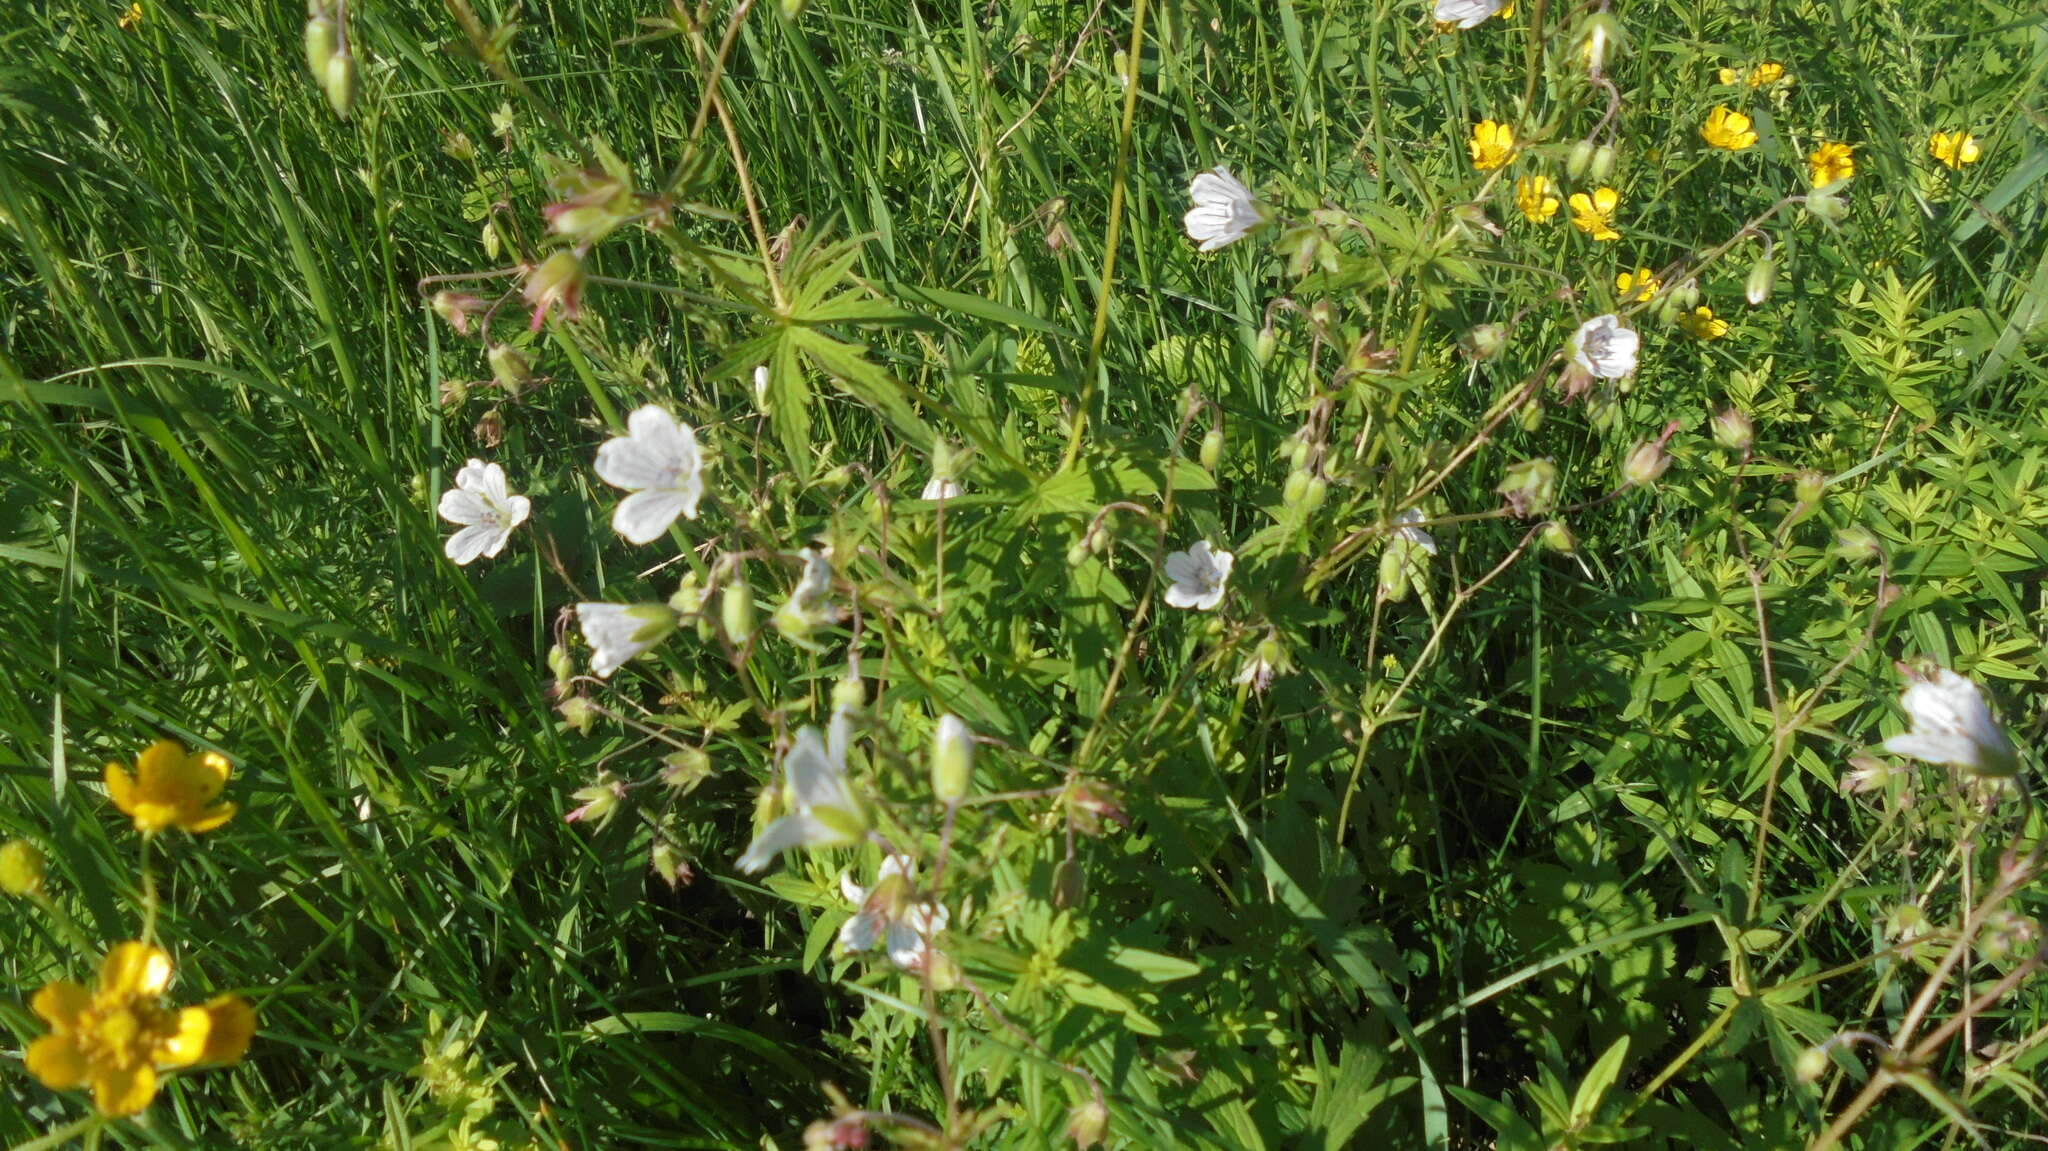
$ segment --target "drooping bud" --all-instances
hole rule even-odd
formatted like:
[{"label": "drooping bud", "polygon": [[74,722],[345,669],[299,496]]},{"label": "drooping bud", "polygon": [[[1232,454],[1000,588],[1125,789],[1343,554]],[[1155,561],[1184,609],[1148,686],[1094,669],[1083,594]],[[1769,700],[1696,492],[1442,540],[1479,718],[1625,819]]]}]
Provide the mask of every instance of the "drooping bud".
[{"label": "drooping bud", "polygon": [[589,822],[601,827],[615,814],[626,793],[624,781],[608,771],[602,771],[592,784],[572,793],[572,799],[579,800],[581,805],[564,814],[564,822]]},{"label": "drooping bud", "polygon": [[1867,529],[1858,525],[1838,531],[1831,553],[1837,557],[1850,562],[1867,562],[1882,556],[1882,547],[1876,536]]},{"label": "drooping bud", "polygon": [[1289,506],[1301,504],[1305,500],[1311,476],[1306,470],[1296,469],[1291,472],[1285,482],[1282,495],[1283,503]]},{"label": "drooping bud", "polygon": [[686,794],[694,790],[712,775],[712,766],[708,754],[698,747],[685,747],[662,757],[663,768],[659,774],[661,783],[679,794]]},{"label": "drooping bud", "polygon": [[1838,194],[1813,192],[1805,196],[1805,207],[1810,214],[1828,224],[1836,224],[1845,217],[1847,209],[1846,201]]},{"label": "drooping bud", "polygon": [[1545,417],[1546,409],[1540,398],[1532,398],[1518,409],[1516,416],[1518,426],[1526,433],[1533,433],[1539,429]]},{"label": "drooping bud", "polygon": [[556,252],[530,271],[522,292],[532,311],[531,329],[538,331],[550,310],[559,305],[566,319],[574,320],[580,315],[582,294],[586,273],[584,260],[573,251],[564,249]]},{"label": "drooping bud", "polygon": [[1211,427],[1202,440],[1198,456],[1201,466],[1212,474],[1219,465],[1224,445],[1224,435],[1220,424]]},{"label": "drooping bud", "polygon": [[1389,548],[1381,553],[1377,584],[1377,591],[1380,598],[1388,602],[1399,602],[1407,598],[1411,588],[1412,579],[1410,559],[1403,549]]},{"label": "drooping bud", "polygon": [[1748,450],[1753,442],[1754,427],[1751,418],[1742,410],[1731,407],[1715,415],[1711,420],[1712,434],[1717,444],[1730,451],[1740,452]]},{"label": "drooping bud", "polygon": [[1590,181],[1596,184],[1606,184],[1612,177],[1618,157],[1617,151],[1612,145],[1602,144],[1594,149],[1589,163],[1588,174]]},{"label": "drooping bud", "polygon": [[1544,526],[1540,535],[1540,542],[1546,549],[1565,554],[1571,554],[1577,550],[1577,541],[1575,536],[1566,524],[1560,521],[1551,521]]},{"label": "drooping bud", "polygon": [[1575,143],[1568,153],[1566,164],[1566,172],[1569,178],[1575,181],[1583,179],[1590,168],[1594,152],[1594,146],[1590,140],[1580,140]]},{"label": "drooping bud", "polygon": [[1760,306],[1768,300],[1774,288],[1776,276],[1776,262],[1771,256],[1766,255],[1759,258],[1749,273],[1745,282],[1745,298],[1751,306]]},{"label": "drooping bud", "polygon": [[531,362],[526,353],[515,345],[499,343],[491,345],[487,353],[487,359],[495,382],[510,395],[517,396],[531,380],[533,376]]},{"label": "drooping bud", "polygon": [[567,648],[559,643],[552,646],[547,656],[547,663],[558,690],[565,691],[574,674],[574,662]]},{"label": "drooping bud", "polygon": [[338,117],[347,119],[352,106],[357,76],[355,60],[352,53],[342,51],[334,54],[328,59],[323,81],[323,88],[330,106]]},{"label": "drooping bud", "polygon": [[1256,361],[1262,366],[1270,362],[1277,349],[1278,334],[1270,323],[1261,328],[1256,337],[1254,348]]},{"label": "drooping bud", "polygon": [[1811,1046],[1800,1053],[1795,1064],[1795,1075],[1800,1083],[1813,1083],[1825,1075],[1830,1066],[1830,1060],[1825,1046]]},{"label": "drooping bud", "polygon": [[1305,511],[1311,511],[1325,503],[1329,485],[1326,478],[1318,474],[1311,474],[1301,497],[1301,505]]},{"label": "drooping bud", "polygon": [[941,802],[951,804],[965,796],[971,781],[974,741],[972,733],[963,721],[950,713],[940,716],[936,727],[931,755],[931,773],[933,793]]},{"label": "drooping bud", "polygon": [[1071,567],[1077,568],[1086,563],[1092,554],[1085,538],[1075,542],[1068,550],[1066,556],[1066,562]]},{"label": "drooping bud", "polygon": [[867,695],[864,681],[858,675],[848,674],[835,683],[831,695],[831,702],[834,710],[857,711],[866,705]]},{"label": "drooping bud", "polygon": [[460,335],[470,334],[470,317],[488,309],[488,302],[473,295],[447,290],[436,291],[431,300],[431,308]]},{"label": "drooping bud", "polygon": [[674,842],[665,838],[657,838],[649,852],[649,868],[673,890],[688,883],[694,878],[694,871],[682,855],[681,850]]},{"label": "drooping bud", "polygon": [[0,844],[0,892],[23,899],[43,892],[45,880],[45,862],[42,853],[32,843],[16,838]]},{"label": "drooping bud", "polygon": [[568,696],[558,705],[558,709],[567,727],[583,735],[588,735],[597,717],[596,708],[586,696]]},{"label": "drooping bud", "polygon": [[1626,486],[1646,486],[1655,482],[1670,466],[1671,458],[1665,449],[1663,440],[1643,441],[1634,447],[1624,461],[1621,471],[1623,481]]},{"label": "drooping bud", "polygon": [[723,587],[720,600],[721,620],[726,636],[735,647],[743,647],[754,633],[756,622],[754,597],[750,587],[742,580],[736,578]]},{"label": "drooping bud", "polygon": [[1800,471],[1795,477],[1795,501],[1801,504],[1817,504],[1822,497],[1826,486],[1826,476],[1821,472],[1809,469]]},{"label": "drooping bud", "polygon": [[339,45],[338,26],[330,16],[316,15],[307,20],[304,29],[304,51],[309,74],[316,84],[324,84],[329,62],[336,55]]},{"label": "drooping bud", "polygon": [[1497,356],[1504,347],[1507,336],[1506,328],[1501,324],[1479,324],[1470,329],[1466,336],[1465,345],[1467,351],[1474,359],[1487,360]]},{"label": "drooping bud", "polygon": [[1508,467],[1496,492],[1504,497],[1512,514],[1525,518],[1548,513],[1555,504],[1558,470],[1554,462],[1546,457],[1519,462]]},{"label": "drooping bud", "polygon": [[1065,1131],[1066,1137],[1072,1141],[1077,1151],[1085,1151],[1100,1144],[1107,1133],[1108,1111],[1104,1103],[1098,1098],[1071,1109]]}]

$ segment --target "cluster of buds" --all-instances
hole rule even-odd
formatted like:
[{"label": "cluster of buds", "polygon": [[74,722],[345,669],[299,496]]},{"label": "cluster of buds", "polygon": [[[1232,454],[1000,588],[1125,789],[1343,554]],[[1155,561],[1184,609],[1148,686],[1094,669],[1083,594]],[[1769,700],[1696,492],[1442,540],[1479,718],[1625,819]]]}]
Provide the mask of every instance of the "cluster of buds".
[{"label": "cluster of buds", "polygon": [[304,45],[307,65],[313,81],[320,86],[335,114],[344,119],[348,117],[353,101],[356,82],[356,66],[347,35],[344,8],[340,5],[331,5],[324,0],[309,0],[308,18],[304,31]]}]

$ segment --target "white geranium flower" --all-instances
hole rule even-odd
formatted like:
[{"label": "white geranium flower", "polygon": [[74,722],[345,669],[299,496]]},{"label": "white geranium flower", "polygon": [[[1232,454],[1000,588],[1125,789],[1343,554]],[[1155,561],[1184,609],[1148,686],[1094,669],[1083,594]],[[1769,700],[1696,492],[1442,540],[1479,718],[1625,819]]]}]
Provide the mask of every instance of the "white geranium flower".
[{"label": "white geranium flower", "polygon": [[634,411],[628,419],[628,435],[609,439],[598,450],[595,469],[602,480],[631,493],[620,502],[613,517],[613,528],[622,536],[635,544],[645,544],[661,536],[679,516],[695,519],[703,490],[701,456],[694,430],[658,405],[648,404]]},{"label": "white geranium flower", "polygon": [[1506,0],[1436,0],[1434,7],[1434,18],[1437,22],[1454,24],[1461,29],[1470,29],[1493,17],[1505,6]]},{"label": "white geranium flower", "polygon": [[661,643],[676,628],[677,614],[666,605],[656,604],[629,605],[608,603],[586,602],[575,605],[583,635],[593,650],[591,669],[600,678],[608,677],[619,667]]},{"label": "white geranium flower", "polygon": [[468,565],[480,556],[495,557],[503,551],[512,530],[527,519],[531,506],[529,498],[511,493],[502,466],[472,458],[456,474],[453,487],[443,493],[437,506],[440,517],[463,527],[446,541],[443,551],[456,565]]},{"label": "white geranium flower", "polygon": [[1438,554],[1437,544],[1432,535],[1422,528],[1413,525],[1423,522],[1427,517],[1417,508],[1409,508],[1394,519],[1396,527],[1393,533],[1396,538],[1409,542],[1433,557]]},{"label": "white geranium flower", "polygon": [[1186,551],[1173,552],[1166,557],[1164,568],[1166,576],[1173,581],[1166,593],[1166,602],[1172,607],[1205,610],[1214,609],[1221,602],[1234,561],[1234,554],[1227,551],[1212,550],[1207,541],[1198,541]]},{"label": "white geranium flower", "polygon": [[921,971],[929,956],[933,936],[946,929],[951,919],[947,907],[932,900],[915,900],[915,864],[893,853],[884,859],[879,869],[875,887],[864,889],[852,881],[850,873],[841,875],[841,892],[858,910],[841,928],[838,938],[841,947],[850,952],[865,951],[881,943],[896,966],[908,971]]},{"label": "white geranium flower", "polygon": [[1606,314],[1587,321],[1578,328],[1570,344],[1573,363],[1592,376],[1605,379],[1619,379],[1636,370],[1640,336],[1635,331],[1622,327],[1616,315]]},{"label": "white geranium flower", "polygon": [[835,713],[826,735],[813,726],[802,727],[783,763],[786,813],[764,827],[736,863],[741,872],[756,873],[765,869],[781,852],[797,846],[820,847],[843,846],[858,842],[867,830],[866,818],[847,781],[848,718],[843,710]]},{"label": "white geranium flower", "polygon": [[1248,188],[1231,174],[1227,167],[1221,165],[1196,175],[1191,182],[1190,191],[1194,206],[1184,215],[1184,226],[1189,237],[1197,242],[1201,252],[1214,252],[1241,239],[1264,223],[1266,219]]},{"label": "white geranium flower", "polygon": [[921,498],[928,501],[952,500],[960,497],[964,492],[963,487],[953,479],[935,473],[923,488]]},{"label": "white geranium flower", "polygon": [[2009,776],[2018,769],[2014,748],[1991,715],[1979,687],[1970,680],[1946,668],[1936,668],[1932,677],[1915,677],[1902,694],[1900,703],[1912,724],[1910,731],[1887,739],[1883,745],[1889,752],[1926,762],[1956,766],[1989,776]]}]

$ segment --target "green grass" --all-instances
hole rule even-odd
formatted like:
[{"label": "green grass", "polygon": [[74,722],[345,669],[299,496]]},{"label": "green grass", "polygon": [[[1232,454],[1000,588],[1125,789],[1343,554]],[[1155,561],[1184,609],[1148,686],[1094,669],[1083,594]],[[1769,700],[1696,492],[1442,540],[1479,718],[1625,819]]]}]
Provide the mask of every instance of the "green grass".
[{"label": "green grass", "polygon": [[[90,1114],[22,1072],[36,986],[78,976],[144,920],[137,837],[98,788],[102,767],[166,736],[229,753],[240,815],[220,832],[157,841],[158,938],[177,955],[181,1003],[238,990],[262,1017],[244,1064],[174,1077],[145,1120],[95,1128],[101,1144],[170,1147],[799,1147],[834,1083],[859,1106],[921,1117],[971,1147],[1051,1146],[1099,1085],[1117,1147],[1801,1146],[1843,1112],[1878,1064],[1859,1047],[1814,1085],[1794,1076],[1800,1052],[1843,1030],[1892,1035],[2010,842],[2036,843],[2043,821],[2014,795],[1986,811],[1942,768],[1904,770],[1878,798],[1837,794],[1849,762],[1902,727],[1893,660],[1928,657],[1985,682],[2033,772],[2041,722],[2048,314],[2048,34],[2023,5],[1650,2],[1620,9],[1619,243],[1521,220],[1507,179],[1486,203],[1501,239],[1451,223],[1484,182],[1464,157],[1472,122],[1511,118],[1528,144],[1510,174],[1551,174],[1603,114],[1554,9],[1533,108],[1520,110],[1531,13],[1440,36],[1416,2],[1153,0],[1140,53],[1119,249],[1100,348],[1092,348],[1124,102],[1130,4],[816,2],[794,23],[767,5],[743,22],[667,234],[624,228],[596,247],[584,318],[527,334],[517,300],[496,328],[531,354],[538,378],[515,396],[485,386],[483,347],[437,321],[419,284],[533,256],[554,166],[609,149],[652,191],[685,155],[705,71],[665,5],[568,0],[526,7],[499,79],[442,5],[357,3],[347,17],[363,71],[352,117],[338,120],[306,73],[295,6],[149,4],[132,30],[114,5],[31,5],[0,39],[0,832],[43,847],[54,911],[9,901],[0,922],[0,1139],[18,1147]],[[952,710],[989,740],[948,850],[946,949],[974,990],[939,988],[833,951],[841,869],[869,882],[878,851],[794,853],[764,880],[734,871],[780,739],[824,717],[852,650],[872,701],[859,781],[890,841],[932,862],[942,835],[923,770],[932,714]],[[1442,544],[1405,599],[1379,595],[1379,529],[1613,293],[1614,274],[1707,253],[1805,181],[1803,156],[1820,137],[1858,145],[1846,217],[1832,228],[1794,205],[1768,223],[1780,276],[1767,307],[1742,303],[1755,240],[1697,274],[1729,337],[1693,342],[1643,309],[1644,366],[1628,388],[1523,405],[1420,501]],[[657,601],[741,551],[767,617],[795,580],[795,548],[831,536],[863,608],[812,652],[765,632],[743,668],[691,626],[590,696],[607,711],[581,733],[559,715],[547,658],[578,600]],[[2048,995],[2022,980],[1860,1119],[1847,1146],[1962,1146],[1964,1108],[1995,1147],[2047,1129]],[[703,517],[645,550],[618,541],[591,454],[649,399],[689,418],[714,454]],[[1205,257],[1180,232],[1190,174],[1225,161],[1293,221],[1337,205],[1330,269],[1296,275],[1269,234]],[[503,556],[459,569],[443,561],[433,501],[469,456],[500,461],[536,507]],[[1533,524],[1492,515],[1508,464],[1553,458],[1579,551],[1518,550]],[[652,780],[667,738],[705,747],[716,773],[687,795],[651,783],[600,828],[561,820],[601,770]],[[1202,536],[1239,553],[1223,623],[1162,605],[1158,559]],[[785,233],[792,322],[778,323],[724,129],[728,116],[771,238]],[[2023,961],[1979,949],[1938,991],[1922,1038]],[[1603,502],[1630,447],[1681,421],[1662,483]],[[1326,503],[1288,502],[1289,450],[1306,420],[1328,444]],[[1696,128],[1718,102],[1761,111],[1755,150],[1709,155]],[[916,504],[937,439],[972,457],[943,518]],[[1715,86],[1714,69],[1772,59],[1797,79],[1779,98]],[[1754,461],[1715,448],[1706,417],[1732,403],[1757,418]],[[1927,133],[1957,127],[1983,141],[1983,162],[1950,174],[1928,159]],[[1231,679],[1268,636],[1293,665],[1262,694]],[[1053,795],[1080,778],[1115,798],[1127,828]],[[1104,556],[1067,562],[1097,510],[1118,499]],[[1478,362],[1457,347],[1476,323],[1509,325],[1507,350]],[[757,414],[750,369],[779,347],[773,415]],[[1894,946],[1903,904],[1924,908],[1937,945]],[[1852,527],[1882,544],[1881,565],[1829,553]],[[661,840],[694,871],[673,889],[647,866]],[[1794,508],[1794,472],[1829,478],[1818,508]],[[1214,472],[1194,460],[1212,418],[1227,432]],[[2039,918],[2033,886],[2002,906]]]}]

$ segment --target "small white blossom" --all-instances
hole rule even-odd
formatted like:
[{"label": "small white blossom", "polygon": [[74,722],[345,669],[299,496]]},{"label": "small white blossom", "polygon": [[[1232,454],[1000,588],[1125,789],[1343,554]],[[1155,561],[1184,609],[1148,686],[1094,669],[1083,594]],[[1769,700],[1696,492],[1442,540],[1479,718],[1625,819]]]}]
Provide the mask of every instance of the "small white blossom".
[{"label": "small white blossom", "polygon": [[1461,29],[1470,29],[1493,17],[1505,6],[1506,0],[1436,0],[1434,7],[1434,18],[1437,22],[1454,24]]},{"label": "small white blossom", "polygon": [[1627,376],[1636,370],[1639,345],[1639,333],[1621,326],[1617,315],[1606,314],[1587,321],[1577,329],[1570,346],[1573,364],[1593,376],[1604,379],[1617,379]]},{"label": "small white blossom", "polygon": [[1900,703],[1911,723],[1911,730],[1884,741],[1886,751],[1927,762],[1961,767],[1987,776],[2008,776],[2018,768],[2013,746],[1991,715],[1979,687],[1970,680],[1946,668],[1937,668],[1931,677],[1915,677],[1902,694]]},{"label": "small white blossom", "polygon": [[1211,610],[1221,602],[1235,558],[1231,552],[1212,549],[1207,541],[1198,541],[1186,551],[1173,552],[1165,558],[1164,572],[1172,583],[1165,595],[1166,602],[1172,607]]},{"label": "small white blossom", "polygon": [[1396,538],[1409,542],[1433,557],[1438,554],[1438,546],[1432,535],[1424,529],[1413,525],[1423,522],[1427,517],[1417,508],[1409,508],[1394,519],[1396,527],[1393,533]]},{"label": "small white blossom", "polygon": [[1264,223],[1266,218],[1257,205],[1251,191],[1231,174],[1227,167],[1221,165],[1194,176],[1189,189],[1194,206],[1184,215],[1184,226],[1189,237],[1197,242],[1201,252],[1214,252],[1239,240]]},{"label": "small white blossom", "polygon": [[613,517],[613,528],[632,543],[647,544],[662,535],[679,515],[695,520],[703,490],[701,454],[694,430],[658,405],[648,404],[634,411],[628,419],[628,435],[610,439],[599,448],[595,468],[601,480],[631,493],[620,502]]},{"label": "small white blossom", "polygon": [[592,602],[576,604],[576,611],[583,635],[593,650],[591,669],[600,678],[608,677],[619,667],[661,643],[676,627],[676,613],[665,605],[655,604],[630,605]]},{"label": "small white blossom", "polygon": [[915,865],[902,857],[892,854],[885,858],[879,868],[875,887],[864,889],[852,881],[851,874],[841,875],[841,892],[858,910],[842,927],[837,940],[849,952],[865,951],[881,943],[896,966],[908,971],[921,971],[930,954],[932,938],[948,926],[951,916],[946,906],[931,900],[914,900]]},{"label": "small white blossom", "polygon": [[841,608],[829,601],[836,572],[825,549],[813,545],[803,550],[804,571],[790,596],[771,618],[771,622],[784,637],[810,650],[823,650],[809,637],[817,629],[837,622],[842,616]]},{"label": "small white blossom", "polygon": [[787,812],[762,829],[735,865],[744,873],[762,872],[781,852],[794,847],[842,847],[859,841],[867,829],[866,818],[847,781],[848,720],[845,711],[836,711],[827,735],[814,726],[805,726],[796,735],[795,744],[783,761]]},{"label": "small white blossom", "polygon": [[462,526],[444,545],[444,553],[457,565],[468,565],[480,556],[495,557],[503,551],[512,530],[527,519],[532,507],[528,498],[510,493],[506,476],[500,465],[471,458],[456,474],[453,487],[441,494],[437,510],[443,519]]}]

